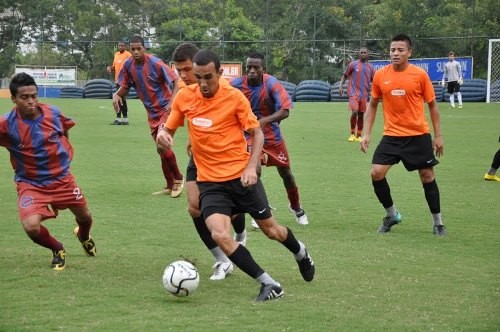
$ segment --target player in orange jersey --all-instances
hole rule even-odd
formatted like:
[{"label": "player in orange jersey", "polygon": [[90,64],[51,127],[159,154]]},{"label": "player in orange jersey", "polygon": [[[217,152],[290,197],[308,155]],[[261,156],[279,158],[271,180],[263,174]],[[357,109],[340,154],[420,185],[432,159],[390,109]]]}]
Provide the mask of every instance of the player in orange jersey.
[{"label": "player in orange jersey", "polygon": [[[446,236],[446,230],[442,222],[440,210],[440,195],[433,168],[439,163],[436,159],[435,154],[439,157],[443,154],[443,142],[441,132],[439,111],[435,98],[433,86],[426,72],[417,66],[410,64],[408,60],[412,53],[412,46],[411,39],[402,33],[392,39],[390,46],[391,63],[376,72],[373,80],[371,97],[365,120],[366,120],[365,134],[360,144],[363,152],[367,152],[371,139],[371,133],[374,123],[379,101],[383,99],[384,127],[383,138],[375,150],[372,161],[371,174],[372,182],[376,196],[386,210],[387,214],[378,230],[382,234],[390,231],[392,226],[400,223],[402,218],[393,202],[386,176],[390,168],[401,161],[408,171],[418,170],[426,198],[433,220],[433,234],[437,236]],[[424,113],[424,102],[428,104],[429,110],[434,132],[434,141],[430,134],[430,129]]]},{"label": "player in orange jersey", "polygon": [[[226,276],[232,272],[234,268],[232,263],[218,246],[212,238],[210,233],[202,216],[199,206],[199,191],[197,181],[197,169],[193,157],[189,142],[186,149],[190,157],[186,172],[186,180],[185,184],[188,202],[188,210],[198,234],[205,245],[214,257],[216,261],[213,267],[213,273],[210,277],[211,280],[223,280]],[[199,50],[196,46],[190,43],[182,43],[176,47],[173,53],[172,58],[177,73],[181,79],[179,82],[179,89],[192,84],[196,84],[196,80],[193,68],[193,58]],[[245,215],[243,213],[233,216],[232,222],[235,232],[235,239],[245,247],[246,243],[247,233],[245,229]]]},{"label": "player in orange jersey", "polygon": [[[264,188],[257,174],[257,169],[264,141],[264,135],[246,97],[238,90],[232,87],[222,76],[219,57],[211,50],[199,50],[194,59],[194,71],[197,83],[179,90],[173,102],[172,111],[163,130],[157,135],[157,143],[160,148],[169,149],[173,146],[173,135],[178,127],[183,126],[186,119],[189,126],[189,137],[195,163],[198,170],[197,180],[200,193],[200,205],[203,216],[214,240],[235,265],[262,285],[256,301],[272,300],[284,296],[283,287],[257,264],[248,250],[230,235],[231,215],[243,212],[248,213],[255,219],[266,236],[283,244],[294,256],[304,281],[312,281],[315,273],[315,266],[305,246],[295,238],[291,230],[278,224],[271,213]],[[253,138],[253,147],[251,152],[247,152],[247,143],[241,131],[247,131]]]},{"label": "player in orange jersey", "polygon": [[[114,72],[115,82],[117,91],[119,89],[118,80],[119,75],[125,61],[127,59],[132,55],[126,48],[125,42],[121,41],[118,44],[118,51],[115,53],[113,63],[109,66],[107,66],[107,72],[110,73]],[[127,104],[125,98],[123,98],[123,101],[119,108],[118,112],[116,112],[116,117],[115,121],[110,124],[113,125],[128,125],[128,109]]]}]

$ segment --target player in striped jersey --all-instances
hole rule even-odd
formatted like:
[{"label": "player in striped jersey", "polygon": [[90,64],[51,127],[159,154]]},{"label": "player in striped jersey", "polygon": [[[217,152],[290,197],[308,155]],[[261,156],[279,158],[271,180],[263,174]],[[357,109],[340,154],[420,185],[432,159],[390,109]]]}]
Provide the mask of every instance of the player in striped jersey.
[{"label": "player in striped jersey", "polygon": [[[145,53],[144,39],[139,36],[135,36],[130,39],[130,50],[133,56],[126,60],[121,71],[117,82],[120,87],[113,96],[113,104],[116,111],[118,112],[120,106],[123,102],[123,98],[128,94],[130,87],[135,87],[139,98],[142,102],[147,112],[149,125],[152,137],[155,142],[158,131],[165,122],[170,112],[171,100],[177,89],[177,84],[178,78],[175,72],[160,59],[152,55]],[[159,152],[161,161],[162,170],[167,183],[165,188],[152,194],[167,194],[174,198],[181,195],[183,188],[183,177],[179,170],[174,152],[170,149],[163,152]]]},{"label": "player in striped jersey", "polygon": [[360,49],[359,56],[359,60],[350,62],[346,68],[341,79],[339,87],[339,94],[343,96],[343,86],[345,79],[349,78],[348,92],[349,100],[348,107],[351,112],[350,123],[350,134],[348,141],[353,142],[355,141],[360,142],[362,138],[361,135],[363,130],[364,120],[364,114],[367,108],[367,102],[370,91],[370,83],[373,79],[375,72],[374,67],[368,63],[368,49],[364,47]]},{"label": "player in striped jersey", "polygon": [[16,105],[11,111],[0,118],[0,145],[9,150],[11,163],[15,173],[14,181],[17,187],[19,216],[25,232],[33,242],[52,251],[53,255],[52,268],[57,271],[63,270],[66,265],[64,245],[53,237],[42,224],[44,220],[58,216],[58,210],[69,209],[75,216],[77,226],[74,231],[88,257],[96,255],[96,246],[89,234],[93,220],[83,193],[77,184],[70,170],[70,166],[73,156],[73,149],[68,138],[68,132],[75,124],[71,119],[63,115],[57,107],[50,105],[38,103],[38,88],[33,77],[25,73],[18,73],[12,79],[10,85],[11,99]]},{"label": "player in striped jersey", "polygon": [[[293,106],[292,100],[285,89],[278,81],[275,77],[264,73],[265,69],[264,62],[264,56],[257,52],[252,52],[247,56],[246,67],[247,75],[232,80],[231,85],[243,92],[243,93],[250,102],[252,111],[256,116],[263,131],[265,139],[261,161],[265,166],[276,166],[281,177],[288,195],[290,212],[294,214],[297,222],[301,225],[307,225],[309,222],[304,210],[300,204],[298,188],[290,167],[290,160],[285,141],[280,128],[280,122],[289,116],[289,111]],[[254,228],[258,227],[255,222],[251,222]],[[248,141],[250,148],[252,142]]]}]

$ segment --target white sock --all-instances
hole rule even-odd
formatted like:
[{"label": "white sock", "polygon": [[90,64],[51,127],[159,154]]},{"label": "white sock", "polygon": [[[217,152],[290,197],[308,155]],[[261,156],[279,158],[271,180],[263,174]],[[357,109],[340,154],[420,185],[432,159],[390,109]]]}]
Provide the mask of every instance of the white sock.
[{"label": "white sock", "polygon": [[279,285],[279,283],[274,280],[267,272],[264,272],[263,274],[256,278],[261,284],[270,284]]},{"label": "white sock", "polygon": [[442,225],[441,214],[442,213],[435,213],[437,214],[432,214],[433,222],[435,226],[440,225]]},{"label": "white sock", "polygon": [[457,97],[459,106],[463,105],[462,104],[462,96],[460,92],[457,92]]},{"label": "white sock", "polygon": [[298,241],[300,245],[300,249],[298,253],[296,254],[294,254],[295,259],[298,261],[302,260],[305,256],[306,254],[306,250],[305,246],[302,242]]},{"label": "white sock", "polygon": [[396,210],[395,205],[392,206],[388,208],[386,208],[386,212],[388,217],[395,217],[397,214],[397,208]]},{"label": "white sock", "polygon": [[243,240],[244,240],[247,235],[247,231],[245,230],[241,233],[235,233],[235,237],[234,239],[238,242],[242,241]]},{"label": "white sock", "polygon": [[213,248],[210,250],[217,262],[225,262],[229,261],[228,257],[225,254],[220,248],[220,247],[216,246],[218,247]]},{"label": "white sock", "polygon": [[455,93],[451,93],[453,94],[450,94],[450,104],[453,108],[455,106],[454,99],[454,97]]}]

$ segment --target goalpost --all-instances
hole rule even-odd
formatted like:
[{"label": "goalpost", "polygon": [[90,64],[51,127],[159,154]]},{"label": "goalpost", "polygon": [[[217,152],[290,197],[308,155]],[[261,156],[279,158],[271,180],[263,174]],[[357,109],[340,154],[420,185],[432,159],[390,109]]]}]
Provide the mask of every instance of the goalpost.
[{"label": "goalpost", "polygon": [[488,64],[487,90],[486,100],[487,103],[494,102],[500,102],[500,39],[489,39]]}]

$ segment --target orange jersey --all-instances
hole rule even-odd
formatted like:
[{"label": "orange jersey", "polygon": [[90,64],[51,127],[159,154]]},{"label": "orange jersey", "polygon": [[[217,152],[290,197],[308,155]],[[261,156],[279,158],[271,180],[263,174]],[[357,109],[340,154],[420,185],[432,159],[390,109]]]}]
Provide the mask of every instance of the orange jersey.
[{"label": "orange jersey", "polygon": [[428,75],[424,70],[417,66],[411,64],[402,72],[395,72],[392,65],[387,65],[376,72],[373,80],[371,96],[375,98],[382,98],[382,105],[384,117],[384,135],[393,136],[415,136],[429,133],[429,125],[426,119],[424,111],[424,102],[428,103],[435,99],[434,89]]},{"label": "orange jersey", "polygon": [[180,89],[174,99],[171,112],[166,123],[166,127],[173,130],[184,125],[184,119],[187,119],[189,130],[189,137],[195,163],[198,170],[198,181],[217,182],[222,182],[239,178],[247,165],[249,160],[249,154],[243,131],[252,128],[260,127],[256,117],[252,112],[250,104],[246,97],[238,90],[232,87],[223,77],[219,81],[219,88],[216,94],[211,98],[204,98],[201,93],[198,84],[193,84]]},{"label": "orange jersey", "polygon": [[115,53],[113,62],[111,66],[115,73],[115,82],[118,82],[118,78],[120,71],[121,70],[126,59],[127,59],[132,56],[130,52],[126,50],[122,53],[118,52]]}]

